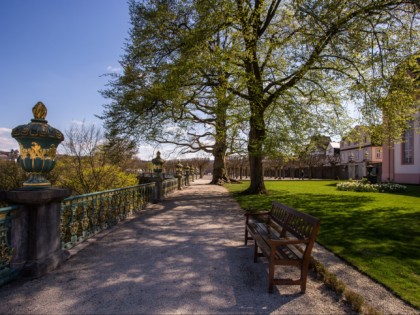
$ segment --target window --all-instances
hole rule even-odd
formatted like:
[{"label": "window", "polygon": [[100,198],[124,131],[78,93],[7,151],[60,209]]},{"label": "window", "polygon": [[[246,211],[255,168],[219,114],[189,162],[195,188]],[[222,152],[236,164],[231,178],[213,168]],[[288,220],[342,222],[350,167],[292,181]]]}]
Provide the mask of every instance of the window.
[{"label": "window", "polygon": [[409,124],[409,128],[406,129],[403,136],[402,151],[402,164],[413,164],[414,160],[414,140],[413,123]]},{"label": "window", "polygon": [[375,152],[376,150],[376,159],[382,159],[382,153],[380,148],[376,148]]}]

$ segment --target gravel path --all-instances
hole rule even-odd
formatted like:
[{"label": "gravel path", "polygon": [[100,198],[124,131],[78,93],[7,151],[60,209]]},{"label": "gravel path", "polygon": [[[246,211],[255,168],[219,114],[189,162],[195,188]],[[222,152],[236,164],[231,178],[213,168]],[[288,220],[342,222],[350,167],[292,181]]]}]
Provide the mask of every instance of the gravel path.
[{"label": "gravel path", "polygon": [[[162,204],[152,206],[135,217],[76,247],[72,252],[72,257],[56,270],[38,279],[16,281],[0,288],[0,314],[240,314],[352,314],[351,310],[311,274],[308,280],[306,295],[299,294],[300,286],[277,286],[273,294],[267,294],[267,262],[253,264],[252,245],[243,246],[244,213],[223,187],[205,185],[209,180],[197,180],[190,187],[175,193]],[[397,313],[402,314],[417,313],[385,290],[387,295],[380,295],[378,300],[387,299],[392,300],[389,306],[384,300],[379,304],[385,313]],[[338,260],[330,253],[317,246],[316,253],[318,259],[339,273],[346,274],[343,270],[354,270]],[[377,290],[358,282],[362,290]],[[374,293],[369,302],[377,303]],[[351,274],[351,278],[364,276]]]}]

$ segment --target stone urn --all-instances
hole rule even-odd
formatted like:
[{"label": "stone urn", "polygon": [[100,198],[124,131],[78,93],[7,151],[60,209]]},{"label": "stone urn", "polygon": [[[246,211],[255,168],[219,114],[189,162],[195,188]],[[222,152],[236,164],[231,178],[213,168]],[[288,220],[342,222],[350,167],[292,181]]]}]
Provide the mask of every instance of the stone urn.
[{"label": "stone urn", "polygon": [[11,134],[18,142],[20,146],[20,154],[18,158],[18,162],[24,171],[28,172],[30,176],[28,180],[24,182],[23,186],[37,188],[48,187],[52,185],[44,176],[54,168],[56,161],[55,159],[57,146],[64,140],[63,134],[58,130],[50,126],[45,119],[47,112],[47,108],[42,102],[38,102],[32,109],[34,117],[29,124],[17,126],[13,129]]},{"label": "stone urn", "polygon": [[161,175],[163,168],[163,164],[166,162],[161,158],[161,154],[160,151],[157,151],[156,157],[153,160],[152,158],[153,170],[154,174],[159,177]]}]

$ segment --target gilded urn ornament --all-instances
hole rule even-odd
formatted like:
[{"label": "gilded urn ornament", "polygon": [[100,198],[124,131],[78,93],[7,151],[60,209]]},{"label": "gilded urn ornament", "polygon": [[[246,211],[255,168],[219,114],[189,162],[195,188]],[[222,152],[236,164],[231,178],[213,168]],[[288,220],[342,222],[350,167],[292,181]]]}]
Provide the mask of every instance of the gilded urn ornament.
[{"label": "gilded urn ornament", "polygon": [[161,158],[161,154],[160,151],[157,151],[156,157],[153,159],[152,160],[153,167],[153,171],[156,175],[160,176],[161,172],[162,174],[163,164],[166,162]]},{"label": "gilded urn ornament", "polygon": [[12,137],[16,139],[20,146],[20,154],[18,161],[24,171],[30,173],[30,178],[22,185],[25,187],[48,187],[52,184],[43,176],[54,168],[56,162],[55,160],[57,147],[64,139],[63,134],[58,130],[48,125],[48,123],[45,119],[47,114],[47,108],[42,102],[38,102],[32,109],[34,117],[29,124],[17,126],[12,131]]}]

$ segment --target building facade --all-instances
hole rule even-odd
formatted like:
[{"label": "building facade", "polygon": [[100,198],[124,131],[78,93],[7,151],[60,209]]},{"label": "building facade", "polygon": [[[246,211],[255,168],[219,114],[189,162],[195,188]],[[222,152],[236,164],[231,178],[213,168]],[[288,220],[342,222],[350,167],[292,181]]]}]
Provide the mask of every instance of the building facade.
[{"label": "building facade", "polygon": [[361,126],[356,126],[349,134],[346,138],[345,136],[340,143],[340,155],[341,165],[347,168],[348,177],[354,179],[360,179],[369,175],[367,169],[368,166],[372,166],[372,173],[370,175],[377,176],[380,171],[383,155],[383,149],[381,144],[373,141],[368,133],[368,128]]},{"label": "building facade", "polygon": [[389,146],[384,145],[383,167],[382,174],[382,181],[390,181],[403,184],[420,184],[420,134],[415,130],[419,128],[414,128],[414,124],[419,124],[420,116],[420,112],[415,115],[415,118],[411,124],[411,125],[403,134],[401,143],[395,143]]}]

